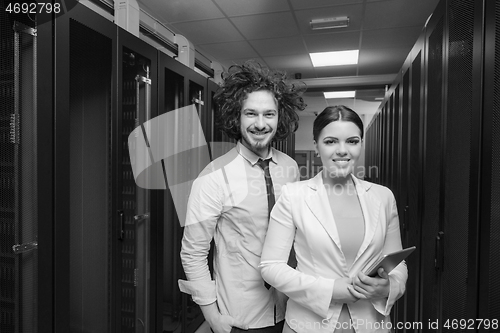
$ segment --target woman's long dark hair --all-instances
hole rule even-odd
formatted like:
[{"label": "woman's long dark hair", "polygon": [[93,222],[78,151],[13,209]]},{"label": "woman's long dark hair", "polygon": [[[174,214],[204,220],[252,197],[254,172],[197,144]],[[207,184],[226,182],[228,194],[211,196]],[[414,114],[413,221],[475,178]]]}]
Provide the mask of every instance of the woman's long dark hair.
[{"label": "woman's long dark hair", "polygon": [[284,139],[297,130],[298,126],[299,117],[296,111],[300,111],[304,110],[306,106],[301,95],[305,90],[305,85],[299,86],[289,83],[285,73],[263,67],[259,63],[252,61],[248,61],[241,65],[234,65],[229,68],[227,72],[223,74],[223,83],[214,95],[214,99],[217,106],[216,125],[230,137],[237,140],[241,139],[240,122],[241,112],[242,106],[248,94],[255,91],[266,90],[271,92],[277,102],[278,108],[278,122],[276,134],[273,140],[279,141]]}]

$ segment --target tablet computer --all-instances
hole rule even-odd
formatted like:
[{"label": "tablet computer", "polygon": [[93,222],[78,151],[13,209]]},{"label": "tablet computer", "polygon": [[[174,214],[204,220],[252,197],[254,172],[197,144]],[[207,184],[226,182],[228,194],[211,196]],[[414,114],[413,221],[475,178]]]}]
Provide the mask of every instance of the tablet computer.
[{"label": "tablet computer", "polygon": [[376,276],[379,268],[382,266],[387,273],[391,271],[402,261],[411,253],[417,248],[413,246],[408,248],[397,251],[384,255],[380,258],[367,269],[364,270],[365,274],[371,277]]}]

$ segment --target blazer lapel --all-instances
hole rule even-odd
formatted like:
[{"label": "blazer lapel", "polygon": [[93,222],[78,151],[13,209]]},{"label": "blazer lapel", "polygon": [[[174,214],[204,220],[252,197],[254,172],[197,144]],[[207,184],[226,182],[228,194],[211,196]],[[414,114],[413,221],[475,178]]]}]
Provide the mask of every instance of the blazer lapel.
[{"label": "blazer lapel", "polygon": [[339,249],[341,249],[341,245],[340,240],[334,219],[322,180],[322,173],[320,172],[313,178],[309,180],[308,184],[310,193],[305,197],[306,204],[313,214],[318,220]]},{"label": "blazer lapel", "polygon": [[353,176],[353,179],[356,185],[357,194],[359,199],[365,222],[365,236],[362,244],[357,254],[355,262],[367,248],[371,242],[375,234],[377,227],[380,222],[379,220],[381,203],[379,199],[369,191],[371,186],[371,184],[358,179]]}]

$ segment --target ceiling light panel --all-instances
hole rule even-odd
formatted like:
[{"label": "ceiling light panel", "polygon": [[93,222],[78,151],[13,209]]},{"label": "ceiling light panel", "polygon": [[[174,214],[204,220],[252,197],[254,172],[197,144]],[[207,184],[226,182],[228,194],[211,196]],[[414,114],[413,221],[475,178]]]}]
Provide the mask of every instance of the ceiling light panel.
[{"label": "ceiling light panel", "polygon": [[310,53],[311,60],[314,67],[337,66],[358,64],[359,50],[348,50],[346,51],[321,52],[314,53]]},{"label": "ceiling light panel", "polygon": [[344,98],[354,98],[355,96],[355,91],[333,91],[329,92],[324,92],[324,95],[325,99]]}]

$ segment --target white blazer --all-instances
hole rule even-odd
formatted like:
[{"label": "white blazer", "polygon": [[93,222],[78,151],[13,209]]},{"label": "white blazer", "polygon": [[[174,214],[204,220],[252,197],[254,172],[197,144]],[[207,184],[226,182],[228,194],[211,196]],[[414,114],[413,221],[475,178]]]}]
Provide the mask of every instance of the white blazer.
[{"label": "white blazer", "polygon": [[[383,254],[402,249],[397,209],[394,195],[388,188],[353,177],[364,217],[365,227],[364,239],[351,268],[347,267],[336,226],[320,172],[312,179],[285,185],[282,189],[282,193],[272,211],[269,227],[263,249],[260,266],[263,278],[271,285],[288,296],[286,319],[289,326],[297,332],[334,332],[343,304],[330,302],[336,278],[353,277],[367,265],[373,263]],[[389,315],[394,302],[404,294],[407,277],[407,265],[403,262],[389,274],[390,292],[388,298],[373,301],[367,300],[360,300],[348,306],[356,332],[390,332],[390,320]],[[297,268],[293,269],[286,264],[293,243],[297,260]]]}]

